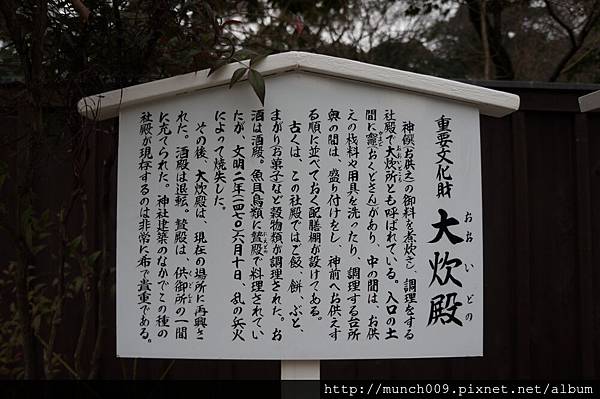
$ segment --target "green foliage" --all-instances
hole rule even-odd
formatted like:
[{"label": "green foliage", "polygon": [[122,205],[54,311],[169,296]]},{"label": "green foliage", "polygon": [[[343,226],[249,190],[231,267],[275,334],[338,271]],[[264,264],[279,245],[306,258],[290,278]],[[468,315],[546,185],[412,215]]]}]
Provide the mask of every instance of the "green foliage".
[{"label": "green foliage", "polygon": [[258,72],[254,69],[249,69],[248,75],[249,77],[249,81],[253,89],[260,101],[264,107],[265,91],[265,84],[263,76]]},{"label": "green foliage", "polygon": [[[264,106],[265,94],[266,93],[264,77],[254,68],[270,54],[267,52],[260,54],[251,50],[242,50],[235,53],[233,60],[239,62],[242,66],[234,71],[229,83],[229,88],[231,88],[247,74],[248,76],[248,81],[263,106]],[[249,62],[245,63],[240,61],[249,56]]]},{"label": "green foliage", "polygon": [[249,68],[243,67],[241,67],[234,71],[234,72],[231,79],[229,84],[229,88],[233,87],[233,85],[243,77],[246,73],[248,69]]},{"label": "green foliage", "polygon": [[[23,332],[17,309],[17,269],[26,266],[27,274],[26,280],[27,290],[26,295],[31,317],[31,326],[36,337],[47,334],[57,313],[59,304],[57,295],[60,285],[64,286],[62,295],[65,299],[75,299],[81,295],[85,280],[81,273],[81,265],[88,269],[94,269],[103,251],[91,251],[84,246],[85,235],[81,234],[67,240],[62,245],[62,256],[58,255],[59,248],[49,246],[55,238],[61,236],[66,221],[64,208],[54,215],[48,209],[38,214],[30,203],[21,210],[19,221],[19,230],[22,235],[23,249],[33,259],[43,255],[45,251],[52,250],[48,257],[53,260],[54,264],[62,269],[62,273],[57,275],[40,272],[35,264],[22,264],[25,260],[20,258],[8,262],[0,273],[0,302],[5,304],[4,311],[0,313],[0,375],[11,378],[23,378],[25,374],[23,363]],[[53,355],[47,358],[46,369],[52,373],[60,372],[63,367]],[[0,168],[0,190],[3,184],[12,184],[7,171],[2,162]],[[6,231],[11,231],[8,226],[4,226]],[[62,324],[62,320],[58,319],[57,323]]]},{"label": "green foliage", "polygon": [[0,300],[4,305],[4,307],[12,317],[4,318],[0,321],[0,375],[12,378],[18,378],[22,377],[24,370],[22,362],[23,358],[22,351],[22,338],[19,324],[16,318],[16,305],[14,301],[14,281],[13,277],[16,265],[15,262],[10,262],[2,272],[0,280]]},{"label": "green foliage", "polygon": [[0,190],[2,189],[6,180],[9,176],[9,171],[8,166],[6,162],[2,160],[0,160]]}]

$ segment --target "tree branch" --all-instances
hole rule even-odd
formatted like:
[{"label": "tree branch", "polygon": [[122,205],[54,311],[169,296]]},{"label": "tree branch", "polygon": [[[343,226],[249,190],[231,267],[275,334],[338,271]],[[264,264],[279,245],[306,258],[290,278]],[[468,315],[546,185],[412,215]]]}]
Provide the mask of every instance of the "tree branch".
[{"label": "tree branch", "polygon": [[[97,278],[97,287],[96,292],[98,297],[97,316],[97,329],[90,369],[89,379],[97,379],[100,367],[100,358],[102,354],[104,335],[106,328],[106,310],[105,303],[107,295],[108,276],[109,274],[108,245],[109,229],[107,224],[109,219],[110,201],[109,193],[112,173],[115,162],[114,151],[111,151],[109,158],[103,162],[103,167],[102,184],[103,190],[102,194],[101,217],[102,249],[101,262],[101,268]],[[116,140],[117,136],[113,134],[113,149],[116,149]],[[115,123],[115,130],[117,130],[116,121]]]},{"label": "tree branch", "polygon": [[491,79],[491,58],[490,54],[489,41],[487,33],[487,9],[486,11],[487,0],[481,0],[480,13],[481,39],[483,47],[484,53],[484,78],[487,80]]},{"label": "tree branch", "polygon": [[[510,56],[507,51],[502,42],[501,27],[491,24],[486,13],[485,18],[485,23],[490,55],[495,68],[495,78],[499,79],[510,80],[514,79],[514,72]],[[483,42],[481,26],[482,26],[481,0],[466,0],[469,15],[469,19],[474,29],[479,37]],[[498,14],[495,19],[500,20]]]},{"label": "tree branch", "polygon": [[565,30],[569,37],[571,44],[572,48],[577,47],[577,41],[574,30],[567,24],[566,24],[553,8],[549,0],[544,0],[547,9],[550,16]]},{"label": "tree branch", "polygon": [[590,55],[593,54],[594,51],[598,49],[598,44],[600,44],[600,41],[597,41],[594,43],[577,58],[575,59],[563,68],[562,73],[566,73],[574,68]]},{"label": "tree branch", "polygon": [[[81,379],[79,374],[56,352],[51,352],[51,356],[55,358],[62,364],[64,368],[72,374],[75,379],[79,380]],[[40,342],[44,348],[48,351],[49,347],[48,343],[46,343],[36,332],[35,336]]]},{"label": "tree branch", "polygon": [[552,82],[557,80],[563,72],[572,58],[576,55],[583,45],[588,35],[600,18],[600,12],[598,9],[600,5],[600,1],[595,1],[593,5],[590,8],[590,14],[586,20],[581,32],[577,35],[574,29],[566,24],[554,9],[549,1],[545,0],[546,7],[550,16],[566,31],[569,37],[570,44],[570,48],[563,56],[555,67],[548,80]]},{"label": "tree branch", "polygon": [[69,0],[72,5],[79,15],[80,19],[85,24],[88,20],[91,12],[90,11],[81,0]]}]

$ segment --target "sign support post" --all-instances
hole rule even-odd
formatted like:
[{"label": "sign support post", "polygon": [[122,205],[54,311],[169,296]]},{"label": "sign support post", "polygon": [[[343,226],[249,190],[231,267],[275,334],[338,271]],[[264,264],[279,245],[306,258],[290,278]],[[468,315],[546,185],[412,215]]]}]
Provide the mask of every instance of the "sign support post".
[{"label": "sign support post", "polygon": [[320,380],[320,360],[281,360],[281,380]]},{"label": "sign support post", "polygon": [[[319,382],[320,378],[320,360],[281,360],[281,381],[282,385],[281,392],[282,399],[316,398],[320,397],[320,386]],[[299,382],[296,384],[288,384],[294,381]]]}]

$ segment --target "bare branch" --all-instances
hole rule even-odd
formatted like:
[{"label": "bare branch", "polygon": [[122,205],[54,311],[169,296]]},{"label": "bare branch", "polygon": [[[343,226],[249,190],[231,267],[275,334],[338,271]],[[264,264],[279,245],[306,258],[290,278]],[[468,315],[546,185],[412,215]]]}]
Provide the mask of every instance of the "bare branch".
[{"label": "bare branch", "polygon": [[573,48],[577,46],[577,41],[574,30],[565,22],[562,19],[554,9],[549,0],[544,0],[547,9],[550,16],[565,30],[569,37],[571,44]]},{"label": "bare branch", "polygon": [[487,0],[482,0],[481,2],[480,13],[481,17],[480,18],[481,39],[483,47],[484,53],[484,78],[487,80],[491,79],[491,58],[489,45],[489,41],[487,33]]},{"label": "bare branch", "polygon": [[560,76],[566,70],[567,66],[571,60],[579,51],[582,47],[588,35],[600,18],[600,13],[598,9],[600,5],[600,1],[595,1],[590,9],[590,13],[585,22],[581,32],[577,35],[574,29],[566,24],[557,14],[548,0],[545,0],[546,5],[549,15],[568,33],[571,45],[569,49],[560,60],[550,76],[549,81],[556,81]]},{"label": "bare branch", "polygon": [[175,359],[170,362],[170,363],[167,367],[162,374],[160,378],[160,380],[164,380],[167,376],[174,365],[176,360]]},{"label": "bare branch", "polygon": [[585,59],[589,56],[594,53],[595,49],[596,51],[600,42],[598,40],[593,43],[578,57],[572,61],[567,65],[563,68],[562,73],[566,73],[574,68],[578,65]]},{"label": "bare branch", "polygon": [[[511,58],[502,41],[501,26],[496,26],[490,22],[486,13],[484,16],[486,20],[484,24],[488,43],[490,56],[495,68],[495,72],[494,79],[512,80],[514,77],[514,72]],[[483,43],[484,39],[482,36],[482,17],[481,8],[482,2],[479,0],[466,0],[469,14],[469,19],[474,30]]]},{"label": "bare branch", "polygon": [[[54,352],[49,353],[60,362],[67,371],[71,374],[72,374],[75,379],[80,380],[81,378],[79,374],[58,354],[59,353]],[[39,334],[35,333],[35,336],[46,350],[50,349],[49,348],[48,343],[47,344]]]},{"label": "bare branch", "polygon": [[72,5],[75,9],[79,15],[80,19],[85,24],[88,20],[91,12],[90,11],[84,3],[80,0],[69,0]]},{"label": "bare branch", "polygon": [[600,18],[600,1],[595,1],[590,10],[590,14],[585,23],[579,36],[579,44],[580,48],[583,45],[586,38]]}]

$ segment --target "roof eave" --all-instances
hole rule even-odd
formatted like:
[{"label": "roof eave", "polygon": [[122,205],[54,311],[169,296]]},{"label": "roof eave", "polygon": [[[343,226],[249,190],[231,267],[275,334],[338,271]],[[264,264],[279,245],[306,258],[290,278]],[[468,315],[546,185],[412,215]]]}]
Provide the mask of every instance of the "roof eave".
[{"label": "roof eave", "polygon": [[[329,56],[302,52],[287,52],[267,57],[254,68],[264,76],[268,76],[290,71],[303,71],[332,77],[341,78],[448,99],[469,104],[479,109],[481,114],[497,117],[501,117],[511,113],[519,108],[519,99],[517,95],[450,80]],[[241,66],[236,62],[224,66],[208,77],[208,69],[98,94],[81,99],[78,104],[79,112],[88,118],[102,120],[118,116],[119,109],[158,99],[228,84],[234,71]],[[247,66],[249,61],[242,61]]]},{"label": "roof eave", "polygon": [[595,110],[600,108],[600,90],[596,91],[580,97],[578,99],[580,107],[581,112],[586,112]]}]

